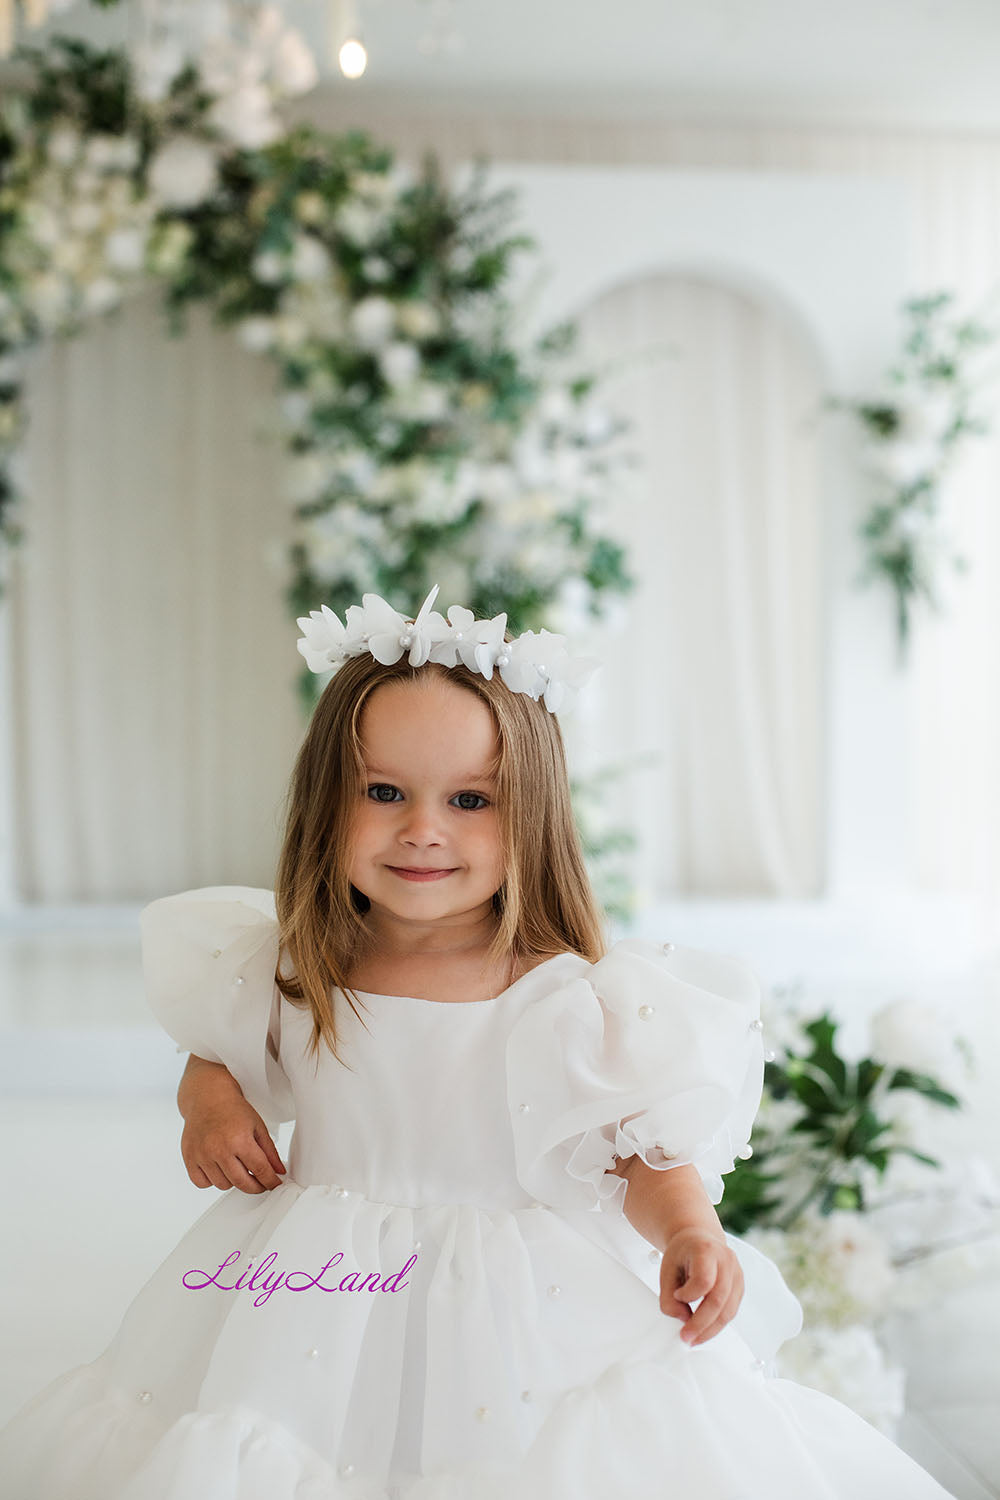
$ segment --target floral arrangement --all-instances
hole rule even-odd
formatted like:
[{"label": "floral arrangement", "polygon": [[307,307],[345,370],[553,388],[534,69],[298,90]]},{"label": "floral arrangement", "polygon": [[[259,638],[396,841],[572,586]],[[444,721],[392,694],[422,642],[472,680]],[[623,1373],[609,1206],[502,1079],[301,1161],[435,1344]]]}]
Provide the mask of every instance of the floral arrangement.
[{"label": "floral arrangement", "polygon": [[762,1007],[767,1039],[764,1090],[748,1155],[728,1174],[719,1216],[727,1231],[743,1236],[776,1263],[803,1307],[803,1331],[778,1351],[778,1374],[819,1388],[849,1405],[891,1437],[903,1411],[905,1372],[889,1361],[877,1335],[879,1320],[908,1295],[901,1271],[945,1248],[935,1224],[960,1222],[958,1215],[941,1212],[941,1197],[932,1185],[935,1171],[947,1164],[949,1189],[967,1204],[961,1237],[975,1231],[969,1215],[1000,1206],[1000,1190],[985,1162],[947,1162],[924,1148],[938,1111],[962,1108],[956,1089],[973,1064],[968,1042],[951,1035],[939,1014],[930,1007],[902,999],[880,1009],[868,1023],[868,1055],[847,1059],[837,1049],[837,1022],[827,1013],[802,1021],[798,989],[775,990]]},{"label": "floral arrangement", "polygon": [[[22,46],[15,56],[31,65],[26,88],[5,96],[0,113],[0,544],[23,539],[16,450],[24,429],[23,355],[43,337],[73,335],[92,317],[117,310],[134,286],[153,277],[162,285],[169,331],[181,333],[188,303],[208,300],[214,316],[278,368],[281,434],[290,455],[286,503],[292,510],[290,547],[269,559],[283,570],[287,606],[294,617],[324,604],[340,614],[365,591],[376,591],[405,610],[435,582],[481,616],[505,610],[514,633],[544,624],[566,629],[602,615],[604,595],[633,589],[621,545],[594,524],[621,456],[615,442],[623,427],[596,403],[593,377],[575,368],[570,325],[529,342],[517,337],[518,311],[505,292],[514,261],[531,243],[510,231],[511,197],[487,192],[482,168],[461,191],[445,185],[431,160],[415,174],[360,132],[332,138],[306,126],[284,130],[275,105],[317,81],[312,57],[274,5],[238,7],[223,33],[209,28],[220,7],[187,7],[189,25],[209,27],[192,56],[163,38],[132,57],[57,36],[44,52]],[[304,667],[300,683],[306,708],[315,702],[316,678]]]},{"label": "floral arrangement", "polygon": [[[833,406],[850,411],[862,425],[870,470],[881,493],[859,528],[868,555],[861,583],[880,577],[887,579],[895,594],[898,651],[902,660],[908,644],[913,600],[922,597],[936,610],[941,610],[934,582],[951,543],[940,522],[942,487],[968,437],[988,431],[987,422],[975,409],[974,394],[982,379],[979,357],[996,338],[995,330],[982,318],[953,318],[950,292],[906,301],[902,310],[909,324],[899,361],[888,373],[885,392],[871,401],[832,401]],[[958,572],[967,570],[967,559],[953,552],[948,560]]]}]

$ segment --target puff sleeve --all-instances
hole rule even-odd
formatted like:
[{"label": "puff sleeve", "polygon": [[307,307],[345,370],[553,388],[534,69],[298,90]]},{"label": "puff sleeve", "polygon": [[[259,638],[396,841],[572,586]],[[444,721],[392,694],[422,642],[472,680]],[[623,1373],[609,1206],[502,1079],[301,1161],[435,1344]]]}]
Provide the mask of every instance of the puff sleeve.
[{"label": "puff sleeve", "polygon": [[275,982],[279,953],[277,920],[272,891],[238,886],[221,886],[193,890],[155,900],[140,911],[142,959],[147,1002],[157,1020],[182,1049],[213,1062],[223,1063],[236,1079],[248,1101],[271,1128],[295,1115],[291,1084],[280,1062],[281,993]]},{"label": "puff sleeve", "polygon": [[621,1211],[627,1182],[612,1172],[616,1158],[636,1154],[653,1169],[695,1164],[713,1205],[723,1198],[723,1178],[746,1147],[762,1093],[764,1069],[759,984],[751,968],[733,957],[630,937],[614,944],[607,955],[538,999],[520,1014],[507,1039],[507,1087],[518,1180],[534,1198],[557,1208]]}]

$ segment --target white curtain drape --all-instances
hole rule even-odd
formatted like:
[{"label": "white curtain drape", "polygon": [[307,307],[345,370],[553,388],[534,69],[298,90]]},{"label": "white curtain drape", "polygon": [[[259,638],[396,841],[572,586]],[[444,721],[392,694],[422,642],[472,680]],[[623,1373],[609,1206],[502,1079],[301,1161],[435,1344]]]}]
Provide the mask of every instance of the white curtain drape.
[{"label": "white curtain drape", "polygon": [[615,651],[613,671],[602,674],[605,711],[593,728],[592,759],[611,762],[651,753],[652,763],[633,773],[617,796],[618,813],[638,837],[638,881],[649,894],[811,896],[821,893],[824,860],[822,715],[824,695],[820,513],[816,435],[821,386],[811,353],[778,311],[733,289],[691,277],[663,276],[641,279],[608,293],[582,315],[582,351],[591,368],[608,367],[604,398],[633,423],[629,443],[641,460],[616,527],[626,538],[638,587],[627,603],[629,652]]},{"label": "white curtain drape", "polygon": [[285,781],[304,726],[293,686],[301,663],[270,551],[284,539],[289,508],[281,498],[282,452],[266,431],[275,400],[273,373],[197,307],[184,337],[169,339],[157,293],[149,289],[112,319],[36,351],[28,380],[29,429],[23,458],[31,509],[24,522],[29,537],[14,555],[9,596],[18,896],[29,903],[138,901],[197,884],[271,881]]}]

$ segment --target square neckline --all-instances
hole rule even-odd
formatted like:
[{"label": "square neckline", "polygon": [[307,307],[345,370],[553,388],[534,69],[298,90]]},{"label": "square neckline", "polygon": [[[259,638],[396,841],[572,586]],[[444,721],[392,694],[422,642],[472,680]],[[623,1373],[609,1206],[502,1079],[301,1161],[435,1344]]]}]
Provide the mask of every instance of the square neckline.
[{"label": "square neckline", "polygon": [[453,1008],[491,1005],[508,995],[527,979],[557,960],[570,956],[576,958],[582,957],[571,949],[551,956],[527,971],[497,996],[475,1001],[437,1001],[421,997],[387,994],[367,991],[351,986],[352,991],[359,996],[381,1000],[402,1000],[422,1004]]}]

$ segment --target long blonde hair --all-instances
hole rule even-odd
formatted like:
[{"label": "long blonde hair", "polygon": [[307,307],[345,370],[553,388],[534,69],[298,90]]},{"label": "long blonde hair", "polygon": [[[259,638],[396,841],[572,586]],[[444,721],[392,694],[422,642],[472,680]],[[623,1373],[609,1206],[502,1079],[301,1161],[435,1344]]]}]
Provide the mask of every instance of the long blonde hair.
[{"label": "long blonde hair", "polygon": [[572,807],[563,740],[557,720],[541,702],[509,689],[498,672],[489,681],[459,663],[451,669],[433,661],[416,668],[405,659],[388,666],[365,653],[347,659],[336,671],[318,701],[295,762],[285,801],[285,829],[274,884],[280,948],[292,960],[292,974],[275,974],[279,990],[290,1002],[309,1006],[313,1016],[312,1047],[316,1053],[323,1037],[339,1062],[332,987],[342,990],[357,1014],[357,995],[345,981],[356,963],[371,953],[375,938],[363,919],[371,903],[349,880],[354,816],[367,784],[359,730],[363,707],[380,685],[400,681],[418,685],[433,673],[477,695],[490,709],[498,735],[496,804],[503,882],[491,899],[499,922],[486,959],[491,969],[507,959],[546,958],[570,950],[595,963],[607,952],[604,924],[588,878]]}]

